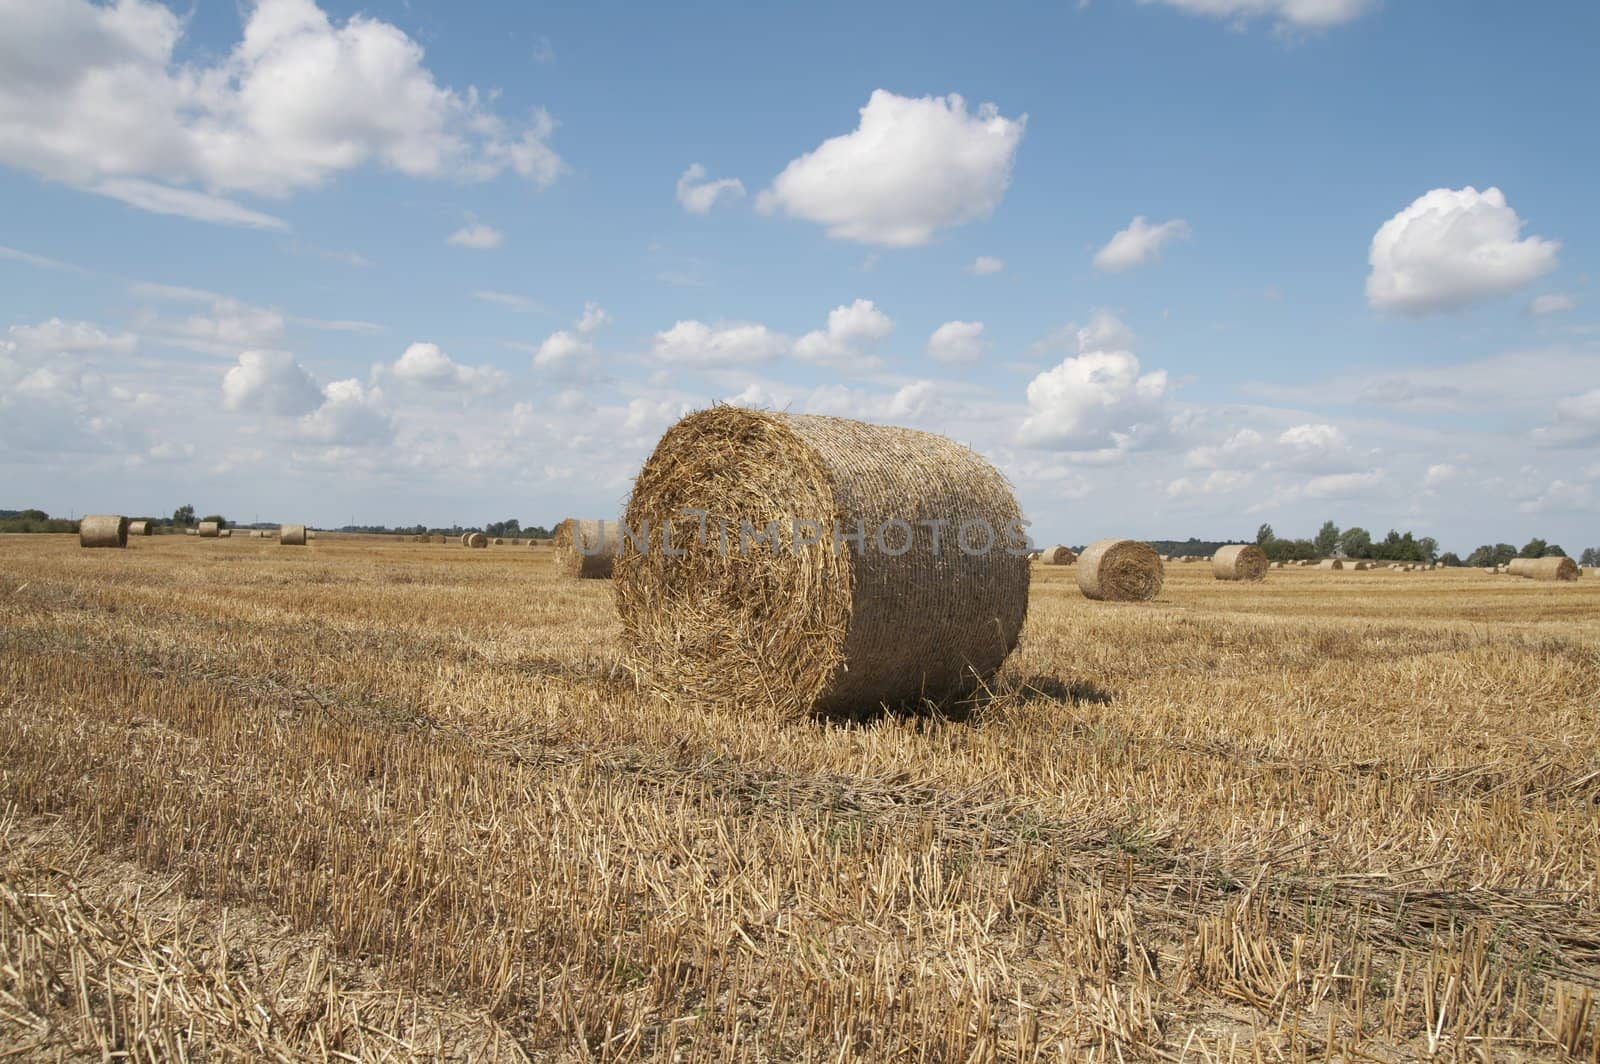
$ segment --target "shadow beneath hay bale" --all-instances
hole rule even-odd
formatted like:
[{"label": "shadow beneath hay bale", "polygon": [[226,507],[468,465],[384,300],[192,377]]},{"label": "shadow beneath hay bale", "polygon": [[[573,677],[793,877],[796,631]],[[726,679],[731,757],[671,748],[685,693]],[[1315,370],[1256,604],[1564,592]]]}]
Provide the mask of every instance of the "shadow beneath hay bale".
[{"label": "shadow beneath hay bale", "polygon": [[1076,705],[1109,705],[1114,699],[1113,693],[1089,681],[1066,682],[1056,677],[1039,675],[1003,682],[967,698],[942,704],[926,701],[892,706],[884,705],[847,712],[818,713],[813,716],[818,722],[846,726],[868,726],[884,720],[933,724],[966,723],[984,715],[1040,701]]}]

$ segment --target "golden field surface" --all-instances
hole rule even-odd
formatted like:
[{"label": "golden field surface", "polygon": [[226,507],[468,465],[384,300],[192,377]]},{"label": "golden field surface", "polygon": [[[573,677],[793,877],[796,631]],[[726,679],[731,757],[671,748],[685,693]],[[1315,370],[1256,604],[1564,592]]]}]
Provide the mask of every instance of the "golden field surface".
[{"label": "golden field surface", "polygon": [[1419,573],[1281,570],[1257,585],[1215,582],[1207,564],[1169,564],[1161,598],[1145,605],[1085,601],[1069,567],[1035,567],[1024,640],[985,699],[950,718],[910,715],[778,725],[644,699],[624,669],[609,582],[560,580],[544,547],[464,548],[324,534],[304,549],[255,539],[136,538],[126,550],[80,550],[72,536],[0,536],[0,1055],[23,1059],[859,1060],[863,1061],[1595,1059],[1600,1052],[1600,579],[1554,586],[1470,570]]}]

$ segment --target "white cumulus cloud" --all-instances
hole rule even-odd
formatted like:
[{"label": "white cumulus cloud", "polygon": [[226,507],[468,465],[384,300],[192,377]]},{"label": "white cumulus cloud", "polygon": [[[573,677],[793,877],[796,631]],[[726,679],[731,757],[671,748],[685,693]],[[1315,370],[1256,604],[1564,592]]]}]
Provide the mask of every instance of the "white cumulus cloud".
[{"label": "white cumulus cloud", "polygon": [[975,275],[982,276],[990,275],[1003,271],[1005,263],[1002,259],[990,256],[978,256],[968,269]]},{"label": "white cumulus cloud", "polygon": [[978,360],[986,353],[987,346],[983,338],[984,326],[982,322],[970,322],[954,320],[942,324],[933,331],[927,344],[926,353],[936,361],[949,364],[970,363]]},{"label": "white cumulus cloud", "polygon": [[341,173],[370,164],[414,177],[484,180],[510,171],[542,186],[554,182],[564,166],[549,145],[555,122],[541,108],[510,120],[491,109],[492,93],[442,87],[425,65],[423,46],[392,24],[361,13],[336,23],[312,0],[259,0],[248,6],[242,39],[220,54],[183,46],[188,20],[156,0],[0,2],[0,162],[122,200],[139,208],[227,224],[279,228],[283,221],[224,198],[229,192],[279,196],[322,184]]},{"label": "white cumulus cloud", "polygon": [[1127,227],[1115,233],[1105,246],[1096,253],[1093,260],[1094,267],[1107,272],[1122,272],[1159,258],[1163,249],[1170,241],[1190,236],[1190,226],[1182,218],[1151,225],[1144,216],[1135,216]]},{"label": "white cumulus cloud", "polygon": [[450,234],[447,239],[447,243],[453,246],[477,250],[491,250],[499,247],[503,242],[505,234],[491,226],[479,223],[471,223]]},{"label": "white cumulus cloud", "polygon": [[857,129],[832,138],[790,162],[756,201],[762,212],[778,211],[823,225],[830,237],[884,246],[913,246],[928,243],[938,231],[989,216],[998,206],[1010,183],[1015,154],[1024,132],[1026,115],[1013,119],[1001,115],[995,105],[984,103],[972,114],[960,95],[912,98],[877,89],[861,111]]},{"label": "white cumulus cloud", "polygon": [[260,413],[278,416],[299,416],[309,414],[322,403],[323,393],[309,373],[286,351],[247,351],[240,354],[235,365],[227,371],[222,382],[223,405],[226,410]]},{"label": "white cumulus cloud", "polygon": [[1157,431],[1169,381],[1163,369],[1143,374],[1139,360],[1130,350],[1113,348],[1108,344],[1127,341],[1131,335],[1121,320],[1104,313],[1079,333],[1079,354],[1036,376],[1026,388],[1028,412],[1016,433],[1021,443],[1043,448],[1077,451],[1102,450],[1116,452],[1126,451]]},{"label": "white cumulus cloud", "polygon": [[1426,193],[1381,226],[1372,239],[1369,255],[1371,270],[1367,282],[1368,301],[1377,309],[1417,315],[1460,307],[1483,299],[1510,294],[1555,269],[1560,242],[1537,237],[1521,237],[1523,223],[1500,189],[1492,187],[1480,192],[1471,186],[1457,190],[1439,188]]},{"label": "white cumulus cloud", "polygon": [[1577,302],[1569,295],[1562,293],[1547,293],[1535,297],[1528,306],[1528,312],[1536,316],[1544,316],[1574,310]]},{"label": "white cumulus cloud", "polygon": [[678,202],[687,211],[694,214],[707,214],[721,197],[742,198],[747,193],[741,180],[729,178],[707,180],[708,174],[706,169],[701,163],[693,163],[677,180],[676,191]]},{"label": "white cumulus cloud", "polygon": [[836,307],[829,312],[827,330],[814,330],[803,335],[794,345],[794,353],[798,358],[822,364],[849,365],[859,369],[876,367],[882,361],[867,353],[866,349],[888,337],[895,327],[892,319],[876,307],[872,300],[858,299],[849,305]]},{"label": "white cumulus cloud", "polygon": [[387,372],[403,384],[434,391],[462,391],[482,393],[493,391],[505,383],[505,374],[492,367],[471,367],[455,362],[434,343],[417,342],[409,345],[398,360],[387,368]]},{"label": "white cumulus cloud", "polygon": [[783,355],[791,345],[786,338],[758,323],[728,323],[712,325],[696,320],[677,321],[674,326],[655,335],[653,349],[656,358],[666,364],[700,368],[733,367],[769,361]]},{"label": "white cumulus cloud", "polygon": [[1269,19],[1279,30],[1316,30],[1329,28],[1350,22],[1377,9],[1381,0],[1141,0],[1142,4],[1158,3],[1190,14],[1235,22],[1244,22],[1255,19]]}]

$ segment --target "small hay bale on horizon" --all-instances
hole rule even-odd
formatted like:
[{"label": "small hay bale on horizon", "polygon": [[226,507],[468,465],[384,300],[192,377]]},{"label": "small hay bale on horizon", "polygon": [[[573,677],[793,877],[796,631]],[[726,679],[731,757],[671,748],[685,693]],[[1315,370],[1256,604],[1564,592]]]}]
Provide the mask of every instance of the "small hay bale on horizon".
[{"label": "small hay bale on horizon", "polygon": [[1263,580],[1269,567],[1269,560],[1263,551],[1254,544],[1237,544],[1222,547],[1214,555],[1212,561],[1214,577],[1219,580],[1253,582]]},{"label": "small hay bale on horizon", "polygon": [[129,523],[127,518],[119,515],[88,515],[80,520],[78,530],[81,548],[125,548],[129,533]]},{"label": "small hay bale on horizon", "polygon": [[285,524],[280,527],[279,534],[279,545],[306,545],[309,537],[306,527],[302,524]]},{"label": "small hay bale on horizon", "polygon": [[472,532],[467,535],[466,546],[470,548],[486,548],[488,545],[488,539],[483,533],[477,532]]},{"label": "small hay bale on horizon", "polygon": [[128,531],[128,536],[136,536],[140,537],[154,535],[154,530],[151,522],[147,520],[136,520],[129,522]]},{"label": "small hay bale on horizon", "polygon": [[198,525],[197,534],[202,538],[218,538],[221,530],[217,521],[203,521]]},{"label": "small hay bale on horizon", "polygon": [[[638,474],[624,521],[639,538],[623,540],[615,565],[616,597],[631,668],[645,690],[668,700],[688,699],[747,716],[756,709],[782,721],[814,714],[862,714],[885,706],[946,705],[982,690],[1017,643],[1027,609],[1030,574],[1022,515],[1009,485],[988,460],[950,439],[926,432],[840,418],[715,407],[686,416],[668,429]],[[719,516],[704,526],[685,508]],[[946,522],[936,547],[936,521]]]},{"label": "small hay bale on horizon", "polygon": [[1164,568],[1159,555],[1145,543],[1128,539],[1106,538],[1089,545],[1078,558],[1077,580],[1083,596],[1096,601],[1148,601],[1160,594],[1164,581]]},{"label": "small hay bale on horizon", "polygon": [[1317,564],[1318,568],[1326,570],[1344,570],[1343,560],[1330,558],[1323,560]]},{"label": "small hay bale on horizon", "polygon": [[1538,559],[1524,558],[1513,559],[1509,564],[1509,574],[1525,578],[1542,581],[1575,581],[1581,578],[1581,568],[1569,557],[1543,557]]},{"label": "small hay bale on horizon", "polygon": [[1052,565],[1071,565],[1077,563],[1078,555],[1065,545],[1057,545],[1046,549],[1042,552],[1040,560],[1043,564]]}]

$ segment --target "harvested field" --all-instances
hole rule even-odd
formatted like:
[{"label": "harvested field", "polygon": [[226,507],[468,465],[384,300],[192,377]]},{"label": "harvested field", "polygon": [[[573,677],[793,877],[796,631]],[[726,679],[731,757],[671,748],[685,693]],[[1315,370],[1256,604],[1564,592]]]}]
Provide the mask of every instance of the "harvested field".
[{"label": "harvested field", "polygon": [[397,538],[322,536],[314,550],[158,535],[116,551],[80,551],[76,536],[0,536],[0,1047],[28,1059],[96,1060],[135,1045],[137,1059],[1059,1060],[1594,1059],[1600,984],[1600,581],[1538,582],[1450,568],[1423,580],[1340,578],[1296,566],[1259,583],[1216,581],[1209,566],[1172,566],[1155,601],[1129,604],[1085,600],[1070,568],[1036,567],[1022,641],[983,700],[939,719],[907,715],[753,728],[744,716],[643,697],[625,675],[610,583],[566,580],[541,552],[444,549]]}]

